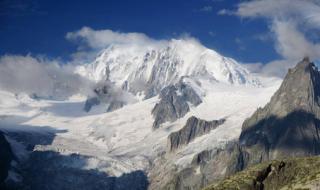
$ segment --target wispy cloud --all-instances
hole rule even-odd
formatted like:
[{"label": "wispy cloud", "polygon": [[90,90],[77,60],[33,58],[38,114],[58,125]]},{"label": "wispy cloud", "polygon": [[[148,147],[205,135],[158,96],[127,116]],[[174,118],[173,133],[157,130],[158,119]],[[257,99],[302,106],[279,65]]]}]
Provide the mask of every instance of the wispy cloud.
[{"label": "wispy cloud", "polygon": [[213,9],[213,7],[208,5],[209,6],[205,6],[198,10],[201,12],[211,12]]},{"label": "wispy cloud", "polygon": [[67,33],[65,37],[69,40],[80,44],[87,45],[91,48],[97,48],[99,49],[104,48],[112,44],[133,44],[142,45],[151,43],[155,43],[156,41],[150,38],[146,35],[142,33],[126,33],[118,32],[106,29],[107,30],[94,30],[89,27],[83,27],[83,28],[77,31]]},{"label": "wispy cloud", "polygon": [[242,18],[249,18],[251,19],[262,18],[266,19],[269,24],[270,22],[269,29],[272,34],[275,41],[274,46],[278,54],[282,56],[284,60],[272,62],[268,67],[274,66],[275,67],[287,67],[290,62],[291,66],[295,64],[297,60],[301,59],[305,56],[308,56],[314,59],[320,58],[320,43],[316,41],[312,41],[307,37],[307,33],[313,31],[320,31],[320,2],[316,0],[254,0],[252,1],[247,1],[240,3],[235,11],[223,9],[217,13],[221,15],[236,15]]},{"label": "wispy cloud", "polygon": [[224,9],[222,9],[218,11],[217,14],[220,15],[234,15],[234,12],[230,10]]}]

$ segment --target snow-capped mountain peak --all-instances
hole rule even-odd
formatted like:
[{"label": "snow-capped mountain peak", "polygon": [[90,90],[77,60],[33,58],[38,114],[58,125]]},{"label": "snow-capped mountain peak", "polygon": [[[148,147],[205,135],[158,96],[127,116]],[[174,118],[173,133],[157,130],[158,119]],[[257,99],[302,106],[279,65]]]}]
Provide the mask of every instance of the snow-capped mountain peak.
[{"label": "snow-capped mountain peak", "polygon": [[77,68],[79,73],[95,81],[108,80],[112,81],[117,85],[135,94],[139,92],[144,92],[146,96],[154,96],[165,86],[178,82],[181,78],[186,76],[198,79],[204,79],[234,85],[259,85],[259,81],[251,76],[249,72],[233,59],[225,57],[214,51],[203,46],[198,42],[192,39],[182,40],[172,40],[165,43],[143,47],[135,45],[113,45],[103,50],[95,60],[90,64]]}]

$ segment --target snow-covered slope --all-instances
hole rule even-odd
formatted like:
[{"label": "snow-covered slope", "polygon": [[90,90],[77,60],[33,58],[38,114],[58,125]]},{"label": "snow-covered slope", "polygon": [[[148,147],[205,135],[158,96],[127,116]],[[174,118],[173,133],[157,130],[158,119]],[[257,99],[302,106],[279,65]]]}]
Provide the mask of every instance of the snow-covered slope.
[{"label": "snow-covered slope", "polygon": [[227,118],[226,123],[183,148],[172,158],[172,162],[181,166],[187,165],[195,154],[203,150],[219,146],[224,143],[238,137],[241,130],[241,124],[244,119],[254,112],[258,106],[263,106],[269,99],[274,91],[278,88],[279,80],[264,83],[264,87],[256,87],[232,86],[224,84],[204,84],[206,95],[201,105],[197,107],[192,107],[190,112],[184,117],[173,123],[167,123],[161,128],[155,131],[152,130],[153,118],[150,111],[158,101],[156,97],[129,105],[115,111],[107,113],[86,113],[82,108],[85,99],[76,97],[66,101],[36,100],[31,99],[26,96],[18,96],[5,92],[1,92],[0,119],[1,125],[0,130],[39,133],[57,131],[53,140],[50,144],[34,146],[36,151],[52,151],[68,155],[74,153],[92,158],[82,168],[94,168],[112,175],[120,175],[127,172],[138,170],[148,170],[151,162],[166,150],[167,137],[171,132],[179,130],[190,116],[194,116],[208,120]]},{"label": "snow-covered slope", "polygon": [[224,57],[213,50],[206,48],[196,41],[190,40],[172,40],[166,43],[143,47],[134,45],[113,45],[102,51],[93,63],[83,66],[78,67],[77,72],[82,75],[87,77],[95,81],[99,81],[107,79],[115,83],[119,86],[135,94],[138,92],[146,91],[148,97],[155,95],[165,86],[176,83],[182,77],[187,76],[197,78],[204,78],[212,81],[235,85],[259,85],[260,83],[257,79],[251,76],[249,72],[234,60],[230,58]]}]

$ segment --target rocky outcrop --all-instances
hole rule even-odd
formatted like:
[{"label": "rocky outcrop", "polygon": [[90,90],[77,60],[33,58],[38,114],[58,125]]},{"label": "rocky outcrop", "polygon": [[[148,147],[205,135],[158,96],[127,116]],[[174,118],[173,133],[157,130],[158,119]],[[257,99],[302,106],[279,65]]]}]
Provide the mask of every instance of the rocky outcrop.
[{"label": "rocky outcrop", "polygon": [[152,111],[152,115],[153,115],[155,120],[153,124],[154,129],[158,128],[161,124],[168,121],[172,122],[184,116],[188,113],[190,109],[188,103],[192,104],[197,107],[202,101],[200,97],[191,87],[181,82],[177,84],[165,87],[160,93],[159,98],[160,96],[160,102],[156,104]]},{"label": "rocky outcrop", "polygon": [[8,172],[10,168],[11,162],[14,158],[10,145],[6,139],[3,133],[0,130],[0,189],[6,189],[6,186],[5,181],[8,176]]},{"label": "rocky outcrop", "polygon": [[319,189],[320,182],[320,178],[318,174],[320,173],[320,157],[307,157],[305,158],[297,158],[271,161],[256,165],[234,175],[216,184],[211,185],[204,190],[223,190],[230,189],[247,190],[256,190],[293,189]]},{"label": "rocky outcrop", "polygon": [[235,142],[231,142],[224,147],[220,149],[214,150],[206,150],[194,156],[192,163],[190,166],[184,169],[176,171],[174,175],[170,177],[170,181],[166,182],[164,186],[156,188],[154,189],[176,190],[193,189],[197,190],[202,188],[214,182],[217,182],[234,173],[243,169],[244,158],[245,160],[247,155],[243,155],[239,145]]},{"label": "rocky outcrop", "polygon": [[290,69],[278,91],[274,94],[269,103],[263,108],[258,109],[252,116],[243,123],[242,132],[239,139],[241,145],[246,152],[252,156],[248,164],[253,164],[268,160],[287,157],[315,155],[320,154],[320,73],[314,64],[310,62],[308,58],[303,59],[295,68]]},{"label": "rocky outcrop", "polygon": [[187,120],[187,121],[184,127],[178,131],[171,133],[168,137],[168,147],[170,151],[172,151],[182,146],[187,144],[193,140],[197,137],[204,135],[208,133],[212,130],[216,128],[220,125],[224,123],[225,119],[209,121],[202,120],[193,116]]}]

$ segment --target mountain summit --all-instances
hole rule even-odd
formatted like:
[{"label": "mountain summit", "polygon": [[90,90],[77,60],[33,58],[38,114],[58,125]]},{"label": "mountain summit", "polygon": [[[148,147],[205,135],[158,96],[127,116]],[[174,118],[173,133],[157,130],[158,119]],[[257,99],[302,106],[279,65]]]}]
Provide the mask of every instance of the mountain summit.
[{"label": "mountain summit", "polygon": [[294,156],[303,156],[320,154],[320,78],[320,74],[316,66],[307,58],[305,58],[297,64],[295,68],[289,70],[280,87],[272,97],[270,101],[264,108],[260,108],[248,119],[244,122],[240,139],[240,144],[245,147],[251,157],[250,159],[252,163],[278,158]]},{"label": "mountain summit", "polygon": [[154,44],[149,46],[127,45],[115,44],[101,51],[97,58],[91,64],[84,66],[78,67],[78,73],[95,81],[108,80],[128,91],[134,94],[140,94],[147,98],[157,95],[164,87],[178,83],[182,77],[188,77],[198,79],[202,79],[229,84],[238,85],[259,85],[260,83],[256,78],[252,77],[248,71],[233,59],[225,57],[214,51],[203,46],[195,40],[173,40],[159,44]]}]

